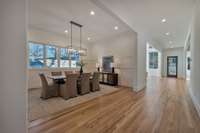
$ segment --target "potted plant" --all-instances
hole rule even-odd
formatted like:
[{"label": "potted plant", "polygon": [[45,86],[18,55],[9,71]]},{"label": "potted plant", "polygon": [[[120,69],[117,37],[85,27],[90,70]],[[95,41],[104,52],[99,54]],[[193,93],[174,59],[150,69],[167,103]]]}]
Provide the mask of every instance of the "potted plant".
[{"label": "potted plant", "polygon": [[76,65],[80,66],[80,74],[84,73],[83,72],[83,67],[87,64],[83,62],[83,60],[82,60],[76,63],[78,64]]}]

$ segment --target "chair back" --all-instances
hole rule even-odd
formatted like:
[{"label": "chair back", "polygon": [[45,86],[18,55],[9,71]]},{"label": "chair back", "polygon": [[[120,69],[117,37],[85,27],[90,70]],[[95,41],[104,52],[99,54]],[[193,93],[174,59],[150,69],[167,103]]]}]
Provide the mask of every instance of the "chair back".
[{"label": "chair back", "polygon": [[73,71],[65,71],[65,75],[67,76],[69,74],[73,74]]},{"label": "chair back", "polygon": [[98,72],[94,72],[93,77],[91,83],[91,90],[94,91],[100,90],[99,81],[100,77],[100,73]]},{"label": "chair back", "polygon": [[81,94],[85,94],[90,92],[90,78],[91,74],[89,73],[83,73],[80,78],[80,92]]},{"label": "chair back", "polygon": [[77,92],[77,80],[79,76],[78,74],[67,74],[66,77],[66,87],[70,90],[76,90]]},{"label": "chair back", "polygon": [[62,72],[60,71],[56,72],[51,72],[51,75],[54,76],[61,76],[62,74]]},{"label": "chair back", "polygon": [[42,87],[43,89],[47,89],[48,87],[48,83],[46,78],[44,74],[42,73],[39,74],[41,81]]},{"label": "chair back", "polygon": [[77,88],[77,80],[79,76],[78,74],[66,74],[66,79],[65,84],[61,86],[60,90],[60,94],[64,99],[68,99],[74,97],[76,97],[78,93]]}]

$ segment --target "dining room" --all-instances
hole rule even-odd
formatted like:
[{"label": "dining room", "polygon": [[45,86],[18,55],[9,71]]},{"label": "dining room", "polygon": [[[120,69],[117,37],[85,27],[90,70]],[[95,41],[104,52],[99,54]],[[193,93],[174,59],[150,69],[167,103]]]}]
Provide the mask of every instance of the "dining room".
[{"label": "dining room", "polygon": [[[78,105],[82,104],[106,95],[109,95],[124,88],[132,88],[133,86],[134,76],[137,74],[134,72],[135,66],[135,60],[134,56],[136,48],[136,33],[129,28],[128,26],[105,11],[89,0],[84,2],[78,0],[74,1],[69,1],[71,0],[61,2],[49,1],[48,7],[45,6],[45,0],[39,1],[31,0],[29,4],[30,5],[29,18],[28,43],[27,49],[28,53],[28,119],[31,127],[36,123],[40,122],[50,117],[54,117],[59,114]],[[75,5],[82,5],[81,9],[77,9]],[[59,12],[55,9],[59,8],[64,10]],[[98,21],[105,19],[108,21]],[[119,51],[123,48],[124,52]]]}]

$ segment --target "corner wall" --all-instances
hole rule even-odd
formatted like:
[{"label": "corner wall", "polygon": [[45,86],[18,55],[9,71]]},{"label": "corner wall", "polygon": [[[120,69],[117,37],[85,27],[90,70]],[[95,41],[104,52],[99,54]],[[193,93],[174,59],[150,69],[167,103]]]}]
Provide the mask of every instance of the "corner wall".
[{"label": "corner wall", "polygon": [[200,69],[199,71],[200,67],[200,24],[200,1],[197,1],[196,6],[196,10],[195,8],[194,15],[192,24],[191,39],[191,60],[192,58],[191,67],[191,74],[190,85],[191,85],[189,90],[194,103],[197,110],[198,110],[200,116]]},{"label": "corner wall", "polygon": [[26,114],[27,108],[27,84],[26,79],[27,75],[26,58],[26,28],[27,24],[26,19],[26,0],[0,0],[0,58],[0,89],[0,133],[25,133],[27,130],[26,124],[27,120],[27,112]]},{"label": "corner wall", "polygon": [[95,64],[98,62],[102,63],[102,57],[105,56],[114,56],[114,61],[116,64],[117,65],[115,70],[119,75],[119,85],[130,87],[134,88],[133,87],[133,84],[136,84],[136,79],[137,63],[136,59],[137,61],[137,35],[136,33],[131,31],[127,31],[126,33],[122,33],[116,36],[99,41],[92,44],[93,46],[93,55],[92,53],[93,61],[93,66],[95,70]]},{"label": "corner wall", "polygon": [[137,37],[137,43],[136,47],[137,45],[136,55],[137,53],[136,58],[136,78],[135,76],[136,80],[136,83],[134,85],[134,90],[137,92],[143,89],[145,89],[146,85],[146,76],[147,78],[146,69],[146,48],[147,42],[145,36],[141,34],[138,34]]}]

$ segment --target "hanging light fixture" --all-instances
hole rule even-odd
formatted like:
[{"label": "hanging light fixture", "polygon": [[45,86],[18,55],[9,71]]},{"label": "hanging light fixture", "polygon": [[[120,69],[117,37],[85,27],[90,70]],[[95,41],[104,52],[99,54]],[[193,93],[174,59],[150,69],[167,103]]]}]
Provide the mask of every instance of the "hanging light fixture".
[{"label": "hanging light fixture", "polygon": [[71,45],[67,47],[69,48],[67,48],[69,53],[71,53],[75,51],[75,49],[73,47],[73,36],[72,38],[73,34],[73,30],[72,27],[73,23],[74,22],[70,21],[71,31],[71,37],[70,35],[71,39],[70,42],[71,40],[70,44]]},{"label": "hanging light fixture", "polygon": [[80,56],[86,56],[87,50],[83,48],[82,47],[82,26],[80,26],[80,47],[79,51],[78,51]]},{"label": "hanging light fixture", "polygon": [[73,21],[70,21],[71,27],[71,39],[70,46],[68,46],[68,49],[67,47],[69,53],[71,54],[72,53],[77,50],[73,47],[73,26],[76,26],[80,28],[80,47],[78,51],[79,55],[82,56],[86,56],[87,52],[87,49],[83,48],[82,47],[82,28],[83,26],[82,25],[77,23]]}]

